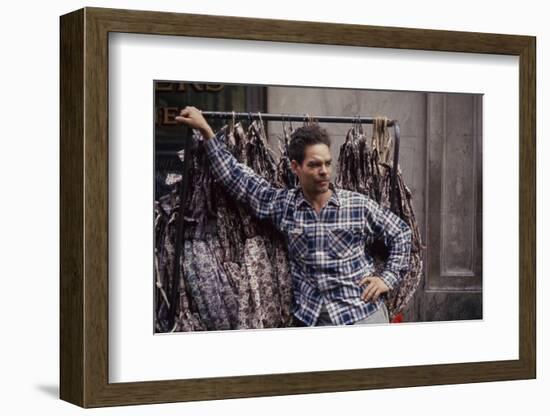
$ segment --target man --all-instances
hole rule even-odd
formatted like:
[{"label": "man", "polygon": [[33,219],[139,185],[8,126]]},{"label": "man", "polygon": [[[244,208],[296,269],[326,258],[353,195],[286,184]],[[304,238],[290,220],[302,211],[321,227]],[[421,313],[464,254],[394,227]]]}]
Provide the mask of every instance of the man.
[{"label": "man", "polygon": [[[326,131],[317,125],[306,126],[293,131],[288,151],[292,169],[300,183],[296,189],[282,189],[274,187],[243,164],[239,164],[224,145],[222,130],[216,135],[197,108],[187,106],[176,120],[201,132],[213,175],[236,200],[247,205],[256,217],[270,220],[285,237],[288,245],[294,292],[293,314],[306,326],[379,323],[389,323],[388,313],[382,297],[398,286],[401,274],[407,267],[411,241],[411,232],[407,224],[388,210],[382,208],[371,199],[358,193],[336,188],[330,181],[332,162],[330,151],[330,140]],[[365,239],[370,236],[384,239],[389,251],[384,270],[376,277],[372,258],[365,250]]]}]

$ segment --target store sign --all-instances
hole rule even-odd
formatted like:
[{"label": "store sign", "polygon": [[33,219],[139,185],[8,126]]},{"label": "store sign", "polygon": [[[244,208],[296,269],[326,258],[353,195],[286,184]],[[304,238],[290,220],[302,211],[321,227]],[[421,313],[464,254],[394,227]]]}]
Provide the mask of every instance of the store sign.
[{"label": "store sign", "polygon": [[156,82],[155,84],[157,92],[185,92],[191,89],[196,92],[219,92],[225,88],[223,84],[192,83],[178,82]]},{"label": "store sign", "polygon": [[[175,93],[179,94],[184,93],[220,93],[224,88],[224,84],[193,83],[177,82],[155,82],[155,89],[157,93]],[[183,107],[169,106],[157,107],[157,113],[155,121],[156,125],[165,126],[177,125],[178,124],[175,118]]]}]

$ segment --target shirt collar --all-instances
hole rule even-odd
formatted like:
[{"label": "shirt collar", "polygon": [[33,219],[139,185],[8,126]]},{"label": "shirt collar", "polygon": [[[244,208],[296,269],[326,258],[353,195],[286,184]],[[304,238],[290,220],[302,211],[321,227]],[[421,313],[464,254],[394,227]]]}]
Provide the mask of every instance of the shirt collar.
[{"label": "shirt collar", "polygon": [[[332,191],[332,195],[327,202],[327,205],[331,204],[335,206],[340,207],[340,203],[337,190],[333,183],[329,181],[329,187]],[[300,184],[298,184],[297,187],[296,205],[298,209],[303,205],[311,205],[305,198]]]}]

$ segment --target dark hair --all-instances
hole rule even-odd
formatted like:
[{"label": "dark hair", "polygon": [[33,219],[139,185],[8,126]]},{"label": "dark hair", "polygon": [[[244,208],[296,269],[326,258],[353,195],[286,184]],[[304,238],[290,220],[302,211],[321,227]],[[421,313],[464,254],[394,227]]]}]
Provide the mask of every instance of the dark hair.
[{"label": "dark hair", "polygon": [[302,166],[305,156],[305,148],[308,146],[318,144],[326,144],[330,149],[331,143],[330,138],[326,130],[317,124],[309,124],[311,125],[304,126],[297,129],[291,134],[291,139],[288,148],[288,156],[290,161],[295,160]]}]

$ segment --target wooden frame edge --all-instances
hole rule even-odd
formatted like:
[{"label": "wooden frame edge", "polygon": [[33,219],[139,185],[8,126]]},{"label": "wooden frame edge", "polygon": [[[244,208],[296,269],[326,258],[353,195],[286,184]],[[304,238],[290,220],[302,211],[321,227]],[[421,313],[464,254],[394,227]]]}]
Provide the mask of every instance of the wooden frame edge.
[{"label": "wooden frame edge", "polygon": [[[91,407],[328,392],[536,378],[535,264],[536,232],[535,146],[536,122],[536,41],[534,37],[523,36],[307,22],[93,8],[85,8],[61,17],[60,141],[61,145],[60,246],[60,346],[60,395],[62,399],[83,407]],[[520,57],[520,312],[520,356],[518,360],[317,372],[125,383],[108,383],[108,240],[108,101],[108,32],[122,32],[309,43],[382,47],[460,52],[491,53],[515,55]],[[238,23],[246,23],[249,30],[243,34]],[[343,34],[334,41],[335,32]]]},{"label": "wooden frame edge", "polygon": [[83,184],[84,161],[82,152],[84,127],[84,9],[60,17],[60,241],[60,398],[80,406],[84,406],[84,375],[86,371],[84,360],[84,322],[83,307],[84,299],[82,259],[84,254],[83,201],[84,190]]}]

